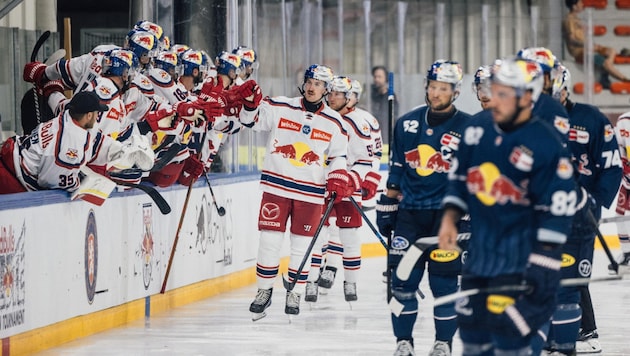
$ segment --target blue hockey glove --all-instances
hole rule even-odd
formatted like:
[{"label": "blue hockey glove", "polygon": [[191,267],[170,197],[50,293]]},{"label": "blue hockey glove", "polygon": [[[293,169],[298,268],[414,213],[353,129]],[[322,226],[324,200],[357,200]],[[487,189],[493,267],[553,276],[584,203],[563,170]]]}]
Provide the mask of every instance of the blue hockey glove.
[{"label": "blue hockey glove", "polygon": [[386,237],[390,236],[395,227],[395,225],[398,209],[399,200],[395,198],[386,197],[386,195],[382,194],[376,204],[377,225],[380,233]]},{"label": "blue hockey glove", "polygon": [[561,245],[557,245],[549,248],[535,247],[529,256],[529,263],[524,275],[524,279],[528,286],[531,286],[531,290],[522,295],[514,304],[507,307],[501,316],[505,323],[504,326],[512,330],[518,335],[524,336],[539,329],[542,325],[550,319],[556,307],[556,298],[561,276],[560,270],[561,264]]}]

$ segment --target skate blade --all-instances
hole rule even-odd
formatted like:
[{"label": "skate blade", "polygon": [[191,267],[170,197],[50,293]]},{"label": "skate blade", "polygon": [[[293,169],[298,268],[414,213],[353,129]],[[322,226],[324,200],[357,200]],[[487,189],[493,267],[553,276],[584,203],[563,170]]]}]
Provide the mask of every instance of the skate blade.
[{"label": "skate blade", "polygon": [[261,312],[263,313],[252,313],[252,321],[254,321],[254,322],[259,320],[262,319],[267,316],[266,312]]}]

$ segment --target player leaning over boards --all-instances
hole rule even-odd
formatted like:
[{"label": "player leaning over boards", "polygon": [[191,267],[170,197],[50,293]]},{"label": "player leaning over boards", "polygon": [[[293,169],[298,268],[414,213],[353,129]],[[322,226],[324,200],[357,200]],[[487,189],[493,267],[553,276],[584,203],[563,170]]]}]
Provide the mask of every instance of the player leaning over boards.
[{"label": "player leaning over boards", "polygon": [[575,186],[570,156],[552,127],[532,114],[532,108],[542,89],[541,69],[537,63],[520,59],[506,59],[493,66],[491,77],[491,93],[492,121],[474,115],[463,135],[443,202],[445,210],[439,233],[439,248],[446,250],[457,250],[457,222],[464,213],[471,214],[471,235],[466,262],[463,266],[461,285],[462,290],[500,286],[520,285],[524,282],[532,288],[528,293],[514,291],[490,294],[482,292],[459,301],[457,307],[459,331],[465,355],[531,355],[531,338],[541,325],[549,319],[555,308],[556,293],[560,280],[561,249],[570,228],[576,200]]},{"label": "player leaning over boards", "polygon": [[[346,169],[347,133],[343,128],[341,116],[326,105],[323,99],[330,90],[333,74],[330,68],[322,65],[312,65],[305,71],[301,97],[290,98],[282,96],[262,99],[259,87],[253,85],[251,95],[243,95],[244,101],[240,116],[241,123],[257,131],[269,131],[269,139],[261,177],[262,198],[258,221],[260,236],[256,269],[258,291],[255,299],[250,306],[250,311],[254,313],[254,321],[265,316],[264,311],[271,303],[272,288],[278,273],[280,256],[287,220],[291,218],[290,241],[289,281],[297,281],[293,290],[287,291],[285,314],[299,314],[300,297],[304,291],[310,264],[297,276],[297,271],[301,261],[304,257],[322,216],[322,208],[326,196],[336,192],[338,202],[348,195],[349,178]],[[329,165],[323,165],[326,158]]]},{"label": "player leaning over boards", "polygon": [[[452,61],[438,60],[432,64],[427,73],[425,84],[425,98],[426,104],[402,116],[397,120],[394,130],[393,152],[386,193],[381,195],[376,207],[378,229],[384,237],[394,233],[389,252],[390,264],[396,269],[401,259],[408,251],[411,245],[425,237],[437,235],[442,212],[440,205],[446,189],[448,172],[451,166],[451,161],[463,137],[463,130],[470,116],[456,109],[453,103],[459,95],[463,76],[460,64]],[[430,285],[434,298],[458,291],[457,281],[461,268],[460,254],[456,254],[445,258],[434,258],[440,254],[435,243],[423,253],[419,263],[415,265],[410,275],[403,280],[396,272],[392,274],[392,297],[390,301],[393,330],[398,342],[396,355],[414,355],[413,330],[418,311],[416,292],[427,264]],[[436,331],[436,340],[430,355],[450,355],[452,338],[457,328],[454,302],[434,308],[434,320]]]}]

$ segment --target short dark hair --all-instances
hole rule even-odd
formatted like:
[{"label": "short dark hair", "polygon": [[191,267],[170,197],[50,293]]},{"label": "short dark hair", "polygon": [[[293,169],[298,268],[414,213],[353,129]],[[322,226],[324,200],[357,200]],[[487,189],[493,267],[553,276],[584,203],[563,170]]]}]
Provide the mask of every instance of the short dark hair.
[{"label": "short dark hair", "polygon": [[374,74],[377,70],[383,70],[387,76],[388,71],[386,67],[383,65],[378,65],[373,67],[371,72],[373,76]]},{"label": "short dark hair", "polygon": [[568,9],[571,10],[572,10],[573,6],[578,3],[579,0],[565,0],[565,3]]}]

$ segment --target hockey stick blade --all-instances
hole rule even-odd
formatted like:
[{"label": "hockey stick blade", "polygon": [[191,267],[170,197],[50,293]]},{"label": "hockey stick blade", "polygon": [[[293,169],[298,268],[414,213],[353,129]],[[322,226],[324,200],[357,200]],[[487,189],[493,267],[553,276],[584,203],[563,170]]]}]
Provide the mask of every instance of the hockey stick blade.
[{"label": "hockey stick blade", "polygon": [[134,188],[136,188],[148,194],[158,207],[158,208],[163,215],[169,214],[172,211],[170,206],[159,192],[154,188],[150,186],[142,184],[137,184],[122,182],[117,182],[117,184]]},{"label": "hockey stick blade", "polygon": [[599,224],[612,223],[626,222],[630,222],[630,216],[621,215],[621,216],[610,217],[608,218],[603,218],[599,220]]},{"label": "hockey stick blade", "polygon": [[40,35],[33,48],[30,59],[32,63],[36,60],[38,52],[43,45],[46,40],[50,37],[51,32],[47,30]]},{"label": "hockey stick blade", "polygon": [[[433,303],[434,307],[454,302],[461,298],[472,296],[481,293],[494,294],[508,292],[520,292],[518,291],[526,292],[532,289],[531,285],[522,284],[520,285],[508,285],[484,288],[477,288],[465,290],[441,297],[436,298]],[[606,281],[623,280],[622,276],[617,275],[612,276],[593,278],[569,278],[560,280],[560,287],[582,286],[590,283],[594,283]]]}]

